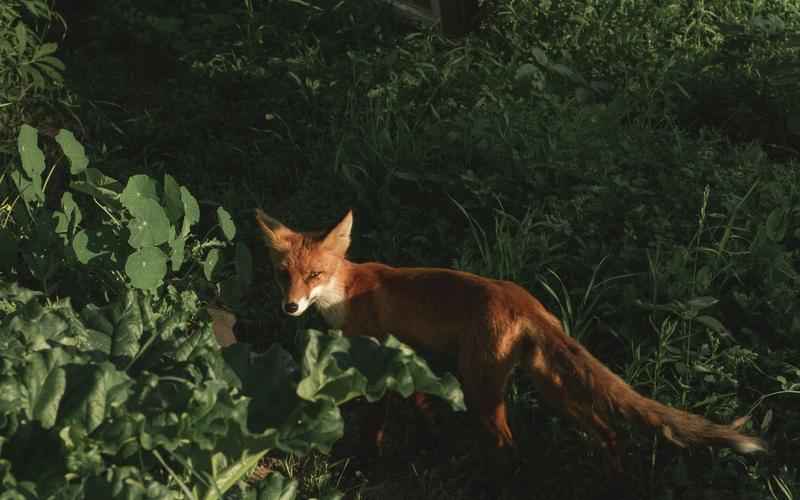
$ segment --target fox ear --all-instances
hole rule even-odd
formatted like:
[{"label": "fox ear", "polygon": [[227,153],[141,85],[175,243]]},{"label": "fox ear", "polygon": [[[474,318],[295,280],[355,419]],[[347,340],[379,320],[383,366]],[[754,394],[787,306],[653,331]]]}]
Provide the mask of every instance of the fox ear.
[{"label": "fox ear", "polygon": [[261,209],[257,208],[255,211],[257,224],[261,230],[263,239],[267,245],[272,251],[280,253],[287,251],[289,246],[286,237],[292,231],[280,222],[264,213]]},{"label": "fox ear", "polygon": [[343,217],[341,221],[328,232],[323,239],[321,246],[327,250],[343,257],[348,250],[351,240],[350,236],[353,222],[353,217],[352,210],[348,210],[347,214]]}]

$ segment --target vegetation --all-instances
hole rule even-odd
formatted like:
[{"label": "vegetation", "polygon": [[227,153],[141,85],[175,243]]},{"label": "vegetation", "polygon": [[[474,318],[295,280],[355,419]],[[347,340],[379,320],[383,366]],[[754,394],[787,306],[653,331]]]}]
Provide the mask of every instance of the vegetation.
[{"label": "vegetation", "polygon": [[[495,2],[478,31],[458,41],[398,23],[379,0],[254,0],[71,2],[12,0],[0,5],[0,471],[0,498],[308,498],[344,494],[349,498],[589,498],[606,480],[596,444],[551,408],[540,406],[529,382],[520,375],[508,394],[519,455],[513,481],[504,490],[484,489],[468,417],[442,409],[435,437],[417,428],[407,404],[394,403],[385,456],[367,463],[353,449],[362,406],[357,395],[372,401],[389,389],[406,396],[417,383],[460,407],[460,395],[451,376],[436,377],[404,346],[319,334],[320,317],[284,318],[251,220],[256,205],[296,228],[319,228],[338,219],[349,206],[356,212],[352,258],[402,265],[447,265],[521,283],[561,317],[567,331],[643,393],[724,423],[749,414],[748,431],[765,436],[773,450],[767,457],[739,457],[726,450],[681,450],[639,431],[624,432],[627,490],[633,498],[795,498],[800,490],[800,300],[800,89],[800,7],[791,0]],[[219,350],[214,340],[207,304],[223,304],[237,315],[238,344]]]}]

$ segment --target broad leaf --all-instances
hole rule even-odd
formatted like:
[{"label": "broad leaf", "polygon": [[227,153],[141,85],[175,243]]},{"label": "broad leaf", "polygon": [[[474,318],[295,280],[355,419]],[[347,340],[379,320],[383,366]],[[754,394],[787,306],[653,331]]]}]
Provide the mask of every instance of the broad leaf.
[{"label": "broad leaf", "polygon": [[171,229],[169,221],[164,210],[156,201],[146,198],[142,198],[131,202],[128,207],[134,217],[128,224],[128,228],[130,232],[129,243],[133,248],[140,248],[150,246],[156,246],[169,241],[171,234]]},{"label": "broad leaf", "polygon": [[159,201],[156,183],[149,175],[135,175],[130,177],[125,187],[120,196],[120,200],[125,208],[134,213],[140,201],[145,200]]},{"label": "broad leaf", "polygon": [[184,186],[180,188],[182,202],[183,206],[184,218],[181,233],[183,237],[188,236],[191,231],[191,227],[199,221],[200,215],[199,206],[196,199],[194,197]]},{"label": "broad leaf", "polygon": [[164,195],[163,197],[164,205],[169,221],[174,225],[183,215],[183,202],[181,198],[181,192],[180,187],[173,177],[168,174],[164,174]]},{"label": "broad leaf", "polygon": [[64,129],[61,129],[55,138],[62,150],[69,160],[70,164],[70,174],[76,175],[85,171],[88,165],[89,161],[86,156],[84,147],[77,141],[72,132]]},{"label": "broad leaf", "polygon": [[223,207],[217,207],[217,218],[224,235],[228,241],[232,241],[235,236],[236,232],[236,228],[231,216]]}]

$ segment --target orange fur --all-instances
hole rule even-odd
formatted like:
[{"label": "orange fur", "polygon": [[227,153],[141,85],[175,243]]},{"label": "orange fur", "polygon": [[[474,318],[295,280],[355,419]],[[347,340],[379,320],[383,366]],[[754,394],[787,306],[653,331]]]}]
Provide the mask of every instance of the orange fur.
[{"label": "orange fur", "polygon": [[[342,329],[345,335],[364,335],[380,338],[390,333],[413,347],[455,354],[458,362],[458,373],[469,409],[477,414],[495,450],[506,450],[515,444],[506,418],[505,389],[513,368],[520,363],[531,374],[542,398],[559,408],[600,439],[609,453],[612,467],[620,469],[616,435],[613,429],[613,419],[619,418],[658,430],[668,439],[679,446],[707,444],[730,447],[741,453],[765,451],[767,446],[760,439],[740,434],[735,427],[715,424],[699,416],[666,406],[641,395],[599,361],[574,339],[565,334],[558,319],[526,290],[511,282],[494,280],[455,270],[432,268],[395,268],[377,263],[354,263],[345,259],[352,223],[351,211],[330,232],[296,233],[257,209],[257,220],[268,246],[276,272],[283,277],[284,303],[300,300],[315,304],[332,327]],[[369,431],[377,442],[382,438],[382,418],[376,416]],[[424,398],[416,397],[417,403],[424,407]]]}]

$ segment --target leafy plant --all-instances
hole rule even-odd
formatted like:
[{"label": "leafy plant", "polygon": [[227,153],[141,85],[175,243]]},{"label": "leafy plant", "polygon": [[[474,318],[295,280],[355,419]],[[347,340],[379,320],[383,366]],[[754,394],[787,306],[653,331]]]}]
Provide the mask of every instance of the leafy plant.
[{"label": "leafy plant", "polygon": [[[303,363],[298,365],[289,353],[277,346],[258,356],[244,343],[219,351],[208,316],[198,315],[198,296],[170,288],[160,299],[134,289],[102,309],[90,304],[77,313],[68,300],[41,301],[42,294],[3,282],[0,300],[13,310],[0,318],[0,344],[4,353],[1,380],[0,419],[3,429],[0,452],[5,494],[33,498],[108,497],[219,498],[250,471],[270,449],[302,455],[314,449],[326,452],[344,434],[339,405],[361,395],[373,402],[391,389],[405,396],[416,390],[444,397],[456,409],[463,409],[463,395],[452,376],[440,379],[405,346],[390,337],[382,344],[368,338],[349,339],[312,330],[303,334]],[[258,488],[263,491],[285,490],[288,499],[292,488],[274,478]]]},{"label": "leafy plant", "polygon": [[[28,102],[63,84],[64,62],[55,54],[58,47],[56,43],[44,39],[47,31],[54,22],[63,22],[47,0],[10,0],[0,5],[0,107],[3,111],[0,126],[12,131],[17,129],[18,124],[15,119],[19,117]],[[0,139],[4,141],[10,138],[3,135]]]},{"label": "leafy plant", "polygon": [[[54,137],[69,163],[70,182],[57,210],[45,205],[49,177],[36,129],[24,124],[18,137],[19,163],[10,166],[5,189],[12,201],[5,233],[6,272],[0,284],[0,393],[0,478],[5,498],[219,498],[244,478],[271,449],[302,456],[315,449],[326,453],[345,432],[339,406],[354,398],[380,399],[389,389],[406,396],[415,390],[437,395],[463,410],[463,396],[453,376],[438,378],[411,350],[391,337],[381,344],[369,338],[348,339],[311,330],[302,336],[302,361],[299,365],[287,351],[275,345],[262,355],[243,343],[219,350],[210,317],[204,312],[199,291],[216,290],[232,279],[239,287],[246,285],[252,266],[247,248],[233,243],[237,231],[229,212],[218,206],[215,218],[223,239],[194,237],[201,210],[188,189],[166,174],[162,184],[145,175],[132,175],[124,185],[90,165],[83,147],[64,129]],[[294,498],[296,484],[274,476],[247,494],[254,498]],[[221,252],[232,249],[235,275],[226,279],[218,269]],[[39,284],[39,291],[20,286],[14,279]],[[64,283],[68,275],[78,283]]]}]

